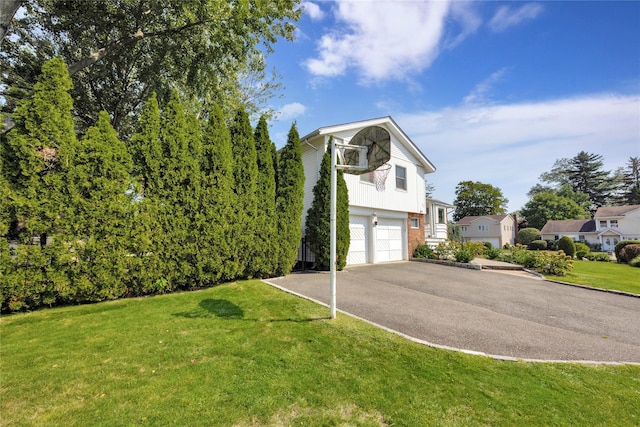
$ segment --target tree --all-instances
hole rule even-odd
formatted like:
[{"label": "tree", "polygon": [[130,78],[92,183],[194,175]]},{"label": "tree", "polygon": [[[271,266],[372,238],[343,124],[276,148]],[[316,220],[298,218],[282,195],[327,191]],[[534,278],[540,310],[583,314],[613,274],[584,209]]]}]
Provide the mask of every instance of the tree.
[{"label": "tree", "polygon": [[431,198],[435,190],[435,186],[431,183],[425,180],[425,190],[426,198]]},{"label": "tree", "polygon": [[273,153],[276,148],[270,138],[266,118],[264,114],[260,119],[254,133],[256,148],[257,168],[256,197],[259,208],[256,213],[255,221],[256,225],[255,243],[257,253],[251,264],[254,277],[265,277],[272,276],[277,269],[278,245],[276,209],[276,175],[273,160]]},{"label": "tree", "polygon": [[[305,235],[309,246],[315,256],[316,268],[320,270],[330,270],[330,203],[331,181],[331,159],[330,150],[327,150],[323,157],[320,170],[320,176],[313,189],[314,198],[310,209],[307,214]],[[336,268],[341,271],[346,264],[350,238],[347,188],[344,179],[343,171],[339,170],[337,180],[336,239]]]},{"label": "tree", "polygon": [[533,241],[541,239],[541,231],[537,228],[532,227],[528,227],[522,229],[518,231],[516,238],[517,243],[524,245],[529,245]]},{"label": "tree", "polygon": [[521,210],[520,214],[526,217],[529,226],[538,229],[542,229],[548,220],[580,219],[589,218],[589,212],[584,209],[571,199],[559,196],[551,192],[542,192],[537,194],[527,202]]},{"label": "tree", "polygon": [[72,114],[73,102],[69,92],[73,86],[65,65],[61,58],[55,58],[45,63],[42,68],[42,72],[33,88],[33,96],[21,102],[14,115],[16,125],[3,139],[0,148],[4,165],[5,177],[13,193],[12,210],[19,228],[23,238],[28,238],[34,235],[51,233],[65,217],[64,213],[70,206],[65,181],[65,176],[73,162],[78,143],[75,134]]},{"label": "tree", "polygon": [[284,275],[290,273],[291,269],[295,265],[302,236],[302,223],[305,175],[302,160],[301,146],[298,132],[295,122],[290,129],[286,145],[280,151],[277,162],[276,209],[277,214],[278,256],[277,273]]},{"label": "tree", "polygon": [[256,193],[258,173],[256,149],[253,131],[247,113],[241,108],[237,113],[229,129],[232,142],[234,189],[236,200],[236,209],[235,213],[236,223],[234,224],[233,235],[237,252],[234,258],[240,266],[239,276],[249,278],[252,272],[248,267],[247,262],[255,258],[257,254],[257,245],[255,241],[255,236],[257,232],[257,225],[255,220],[259,206]]},{"label": "tree", "polygon": [[562,250],[566,255],[572,258],[573,258],[576,252],[576,247],[574,242],[570,237],[566,236],[563,236],[559,239],[558,244],[558,250]]},{"label": "tree", "polygon": [[593,213],[599,207],[604,205],[612,196],[615,189],[615,184],[611,176],[609,171],[602,170],[603,164],[603,156],[580,151],[574,158],[570,159],[567,171],[567,178],[574,191],[578,191],[587,194],[591,203],[590,209]]},{"label": "tree", "polygon": [[458,221],[465,216],[476,216],[500,214],[506,212],[506,208],[508,203],[508,199],[504,197],[500,189],[489,184],[485,184],[480,182],[462,181],[456,186],[456,198],[454,202],[455,210],[453,217],[454,221]]},{"label": "tree", "polygon": [[[67,62],[75,85],[73,94],[79,119],[84,129],[95,121],[101,108],[109,112],[116,128],[124,135],[131,134],[134,124],[132,113],[136,112],[153,90],[165,102],[170,98],[171,88],[178,88],[185,98],[202,105],[247,103],[256,112],[279,86],[275,83],[252,85],[256,81],[263,82],[266,77],[263,51],[267,54],[273,51],[273,44],[281,37],[292,40],[296,21],[301,13],[296,0],[285,0],[280,2],[199,0],[154,0],[142,2],[138,0],[101,0],[86,2],[71,2],[60,0],[33,0],[25,4],[24,13],[15,19],[3,43],[3,54],[0,60],[7,85],[12,89],[1,96],[21,96],[33,86],[33,80],[44,60],[59,54]],[[10,99],[6,106],[11,111],[14,99]],[[246,75],[256,77],[247,81]],[[260,87],[258,93],[250,92]]]},{"label": "tree", "polygon": [[236,243],[233,238],[233,228],[236,221],[235,207],[236,203],[236,197],[234,190],[232,141],[228,129],[225,123],[222,110],[218,106],[214,106],[211,113],[203,135],[203,154],[200,168],[202,175],[202,200],[200,210],[202,214],[196,224],[196,228],[202,237],[200,251],[205,260],[204,271],[212,282],[228,281],[234,279],[240,270],[239,261],[236,257]]},{"label": "tree", "polygon": [[627,163],[626,167],[623,171],[623,177],[624,189],[622,195],[625,204],[632,205],[636,205],[640,204],[640,157],[630,157]]}]

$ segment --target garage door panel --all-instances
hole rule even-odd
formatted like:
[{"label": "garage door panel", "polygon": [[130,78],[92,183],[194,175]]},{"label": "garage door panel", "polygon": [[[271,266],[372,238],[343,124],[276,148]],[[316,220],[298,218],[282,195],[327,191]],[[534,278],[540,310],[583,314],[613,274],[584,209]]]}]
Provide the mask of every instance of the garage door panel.
[{"label": "garage door panel", "polygon": [[368,229],[367,231],[368,218],[364,217],[352,216],[350,219],[349,230],[350,228],[350,245],[347,260],[347,264],[350,265],[364,264],[368,262]]},{"label": "garage door panel", "polygon": [[402,232],[402,226],[403,220],[399,219],[390,219],[380,219],[377,229],[376,253],[378,262],[383,262],[394,261],[403,259],[403,253],[402,249],[403,245]]}]

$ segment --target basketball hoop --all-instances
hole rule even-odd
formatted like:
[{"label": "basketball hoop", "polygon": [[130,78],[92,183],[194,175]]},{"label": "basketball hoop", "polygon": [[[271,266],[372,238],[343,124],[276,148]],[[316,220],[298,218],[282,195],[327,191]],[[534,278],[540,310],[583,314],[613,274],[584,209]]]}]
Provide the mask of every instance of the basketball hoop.
[{"label": "basketball hoop", "polygon": [[391,164],[386,163],[388,164],[384,164],[375,170],[369,173],[371,180],[375,185],[377,191],[384,191],[386,187],[385,186],[386,179],[391,169]]}]

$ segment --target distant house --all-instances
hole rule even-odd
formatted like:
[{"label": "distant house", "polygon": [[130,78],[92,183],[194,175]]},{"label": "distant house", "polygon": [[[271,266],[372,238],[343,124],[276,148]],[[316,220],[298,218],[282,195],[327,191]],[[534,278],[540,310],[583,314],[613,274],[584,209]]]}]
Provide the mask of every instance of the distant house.
[{"label": "distant house", "polygon": [[544,240],[557,240],[564,236],[568,236],[574,240],[588,244],[591,246],[595,246],[600,244],[597,236],[595,220],[589,219],[581,219],[579,220],[549,220],[544,226],[541,231],[543,241]]},{"label": "distant house", "polygon": [[[307,213],[313,201],[313,189],[318,179],[322,159],[332,136],[346,145],[362,129],[373,126],[384,128],[390,135],[390,171],[383,190],[378,190],[369,173],[360,175],[344,174],[349,194],[350,232],[350,246],[347,258],[347,265],[351,265],[403,260],[409,260],[416,246],[424,243],[426,199],[424,175],[435,171],[435,167],[390,116],[380,118],[324,127],[320,128],[301,138],[302,155],[305,177],[303,231],[305,226]],[[300,260],[313,261],[313,254],[308,251],[300,251]]]},{"label": "distant house", "polygon": [[494,247],[502,248],[506,243],[515,244],[516,229],[513,216],[507,214],[499,215],[473,216],[465,216],[456,223],[460,228],[461,234],[465,242],[471,241],[488,242]]},{"label": "distant house", "polygon": [[546,240],[556,240],[565,235],[576,241],[580,241],[605,251],[612,251],[620,240],[640,240],[640,205],[629,205],[625,206],[610,206],[598,208],[593,219],[589,220],[549,220],[541,230],[542,238]]},{"label": "distant house", "polygon": [[426,199],[425,224],[425,243],[430,246],[435,247],[439,243],[446,241],[448,238],[448,210],[453,208],[453,205],[437,200],[429,198]]}]

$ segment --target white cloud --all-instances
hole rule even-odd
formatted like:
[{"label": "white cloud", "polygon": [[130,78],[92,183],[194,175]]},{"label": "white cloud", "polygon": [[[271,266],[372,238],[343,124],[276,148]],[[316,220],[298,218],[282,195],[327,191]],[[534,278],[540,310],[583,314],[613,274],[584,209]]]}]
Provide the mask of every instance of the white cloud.
[{"label": "white cloud", "polygon": [[301,6],[304,14],[308,15],[311,20],[318,21],[323,19],[325,15],[321,8],[317,4],[310,2],[302,2]]},{"label": "white cloud", "polygon": [[508,72],[507,68],[503,68],[493,73],[486,79],[480,83],[476,85],[469,95],[466,96],[463,100],[465,104],[473,104],[486,103],[488,99],[488,94],[496,83],[498,83],[504,76]]},{"label": "white cloud", "polygon": [[[480,25],[479,18],[472,13],[470,3],[462,2],[453,4],[449,1],[421,2],[406,1],[390,2],[364,2],[340,0],[336,2],[333,11],[336,24],[335,28],[320,38],[317,44],[318,55],[304,62],[307,68],[315,76],[328,77],[343,75],[350,68],[356,69],[361,83],[367,83],[391,79],[403,79],[412,74],[427,69],[439,54],[443,38],[447,36],[446,47],[453,47]],[[445,24],[449,16],[459,21],[461,29],[457,36],[445,34]]]},{"label": "white cloud", "polygon": [[640,97],[600,94],[583,97],[515,104],[487,105],[465,105],[434,111],[427,111],[397,116],[398,123],[436,166],[437,171],[426,178],[436,186],[435,198],[453,203],[457,183],[464,180],[478,181],[500,187],[509,201],[509,211],[518,210],[527,200],[526,194],[537,181],[540,174],[550,170],[556,159],[573,157],[581,150],[603,155],[606,170],[613,170],[625,164],[630,156],[640,156],[640,123],[638,116]]},{"label": "white cloud", "polygon": [[306,112],[306,106],[297,102],[293,102],[295,103],[290,103],[285,105],[279,110],[278,119],[281,120],[288,120],[293,119],[302,115]]},{"label": "white cloud", "polygon": [[488,25],[491,30],[495,32],[501,32],[524,21],[536,18],[543,10],[543,6],[538,3],[528,3],[518,8],[514,8],[510,6],[503,6],[499,7]]}]

